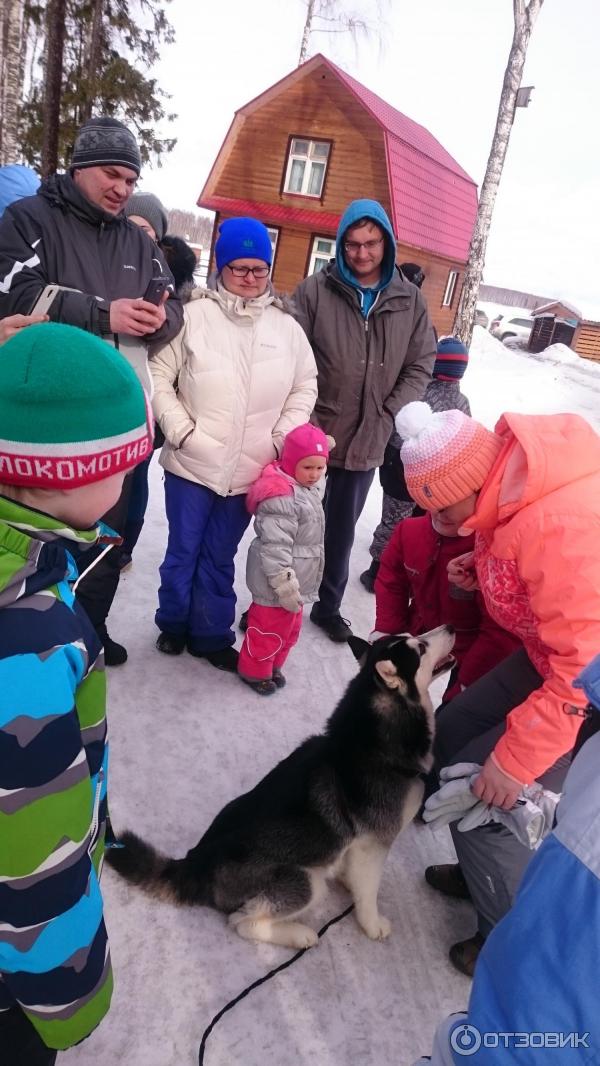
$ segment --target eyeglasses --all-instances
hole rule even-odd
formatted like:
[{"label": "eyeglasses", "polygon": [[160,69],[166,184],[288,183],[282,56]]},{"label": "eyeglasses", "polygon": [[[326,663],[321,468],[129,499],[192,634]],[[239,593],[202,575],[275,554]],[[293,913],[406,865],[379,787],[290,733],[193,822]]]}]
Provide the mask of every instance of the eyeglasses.
[{"label": "eyeglasses", "polygon": [[246,278],[248,274],[252,274],[255,279],[262,279],[268,277],[270,272],[270,267],[268,266],[251,267],[239,266],[234,267],[227,263],[226,265],[235,278]]},{"label": "eyeglasses", "polygon": [[358,242],[350,241],[344,242],[344,248],[347,253],[352,254],[357,254],[363,247],[366,251],[370,252],[374,251],[377,247],[385,239],[382,237],[377,239],[373,239],[365,242]]}]

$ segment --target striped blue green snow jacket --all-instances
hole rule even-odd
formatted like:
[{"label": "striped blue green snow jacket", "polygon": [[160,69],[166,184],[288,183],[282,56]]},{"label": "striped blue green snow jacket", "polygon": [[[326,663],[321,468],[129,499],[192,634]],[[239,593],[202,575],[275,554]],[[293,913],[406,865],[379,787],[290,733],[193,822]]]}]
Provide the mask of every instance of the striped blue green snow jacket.
[{"label": "striped blue green snow jacket", "polygon": [[64,1049],[84,1039],[108,1011],[112,990],[112,972],[98,879],[104,847],[107,757],[104,665],[101,645],[85,613],[75,601],[71,585],[78,575],[71,553],[96,542],[102,530],[74,531],[53,518],[0,496],[0,1011],[20,1005],[49,1048]]}]

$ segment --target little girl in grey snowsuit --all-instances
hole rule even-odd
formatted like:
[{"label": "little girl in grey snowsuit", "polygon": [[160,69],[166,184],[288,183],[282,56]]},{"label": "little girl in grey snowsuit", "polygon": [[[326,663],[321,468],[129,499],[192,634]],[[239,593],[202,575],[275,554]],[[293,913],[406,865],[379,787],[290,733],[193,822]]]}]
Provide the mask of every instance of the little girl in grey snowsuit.
[{"label": "little girl in grey snowsuit", "polygon": [[326,468],[329,451],[328,438],[319,428],[308,423],[294,429],[285,438],[281,459],[268,465],[247,493],[247,508],[255,517],[255,537],[248,552],[246,578],[252,597],[244,643],[240,652],[238,670],[241,679],[261,695],[269,695],[286,684],[281,669],[300,634],[303,604],[317,599],[324,563],[324,518],[321,481]]}]

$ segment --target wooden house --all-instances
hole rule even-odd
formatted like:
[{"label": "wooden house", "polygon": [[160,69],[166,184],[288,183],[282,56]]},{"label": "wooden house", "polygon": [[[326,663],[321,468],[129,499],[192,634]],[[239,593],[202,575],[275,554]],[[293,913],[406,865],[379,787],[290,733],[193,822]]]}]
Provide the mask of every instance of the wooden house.
[{"label": "wooden house", "polygon": [[397,237],[397,263],[412,261],[422,266],[426,276],[423,289],[434,324],[441,333],[452,329],[477,209],[477,185],[442,146],[426,129],[402,114],[319,53],[237,111],[198,200],[199,206],[216,212],[212,246],[221,221],[230,217],[251,216],[261,219],[270,230],[274,250],[273,279],[278,290],[291,292],[302,278],[326,265],[335,252],[335,236],[340,216],[350,201],[363,197],[376,199],[385,207]]}]

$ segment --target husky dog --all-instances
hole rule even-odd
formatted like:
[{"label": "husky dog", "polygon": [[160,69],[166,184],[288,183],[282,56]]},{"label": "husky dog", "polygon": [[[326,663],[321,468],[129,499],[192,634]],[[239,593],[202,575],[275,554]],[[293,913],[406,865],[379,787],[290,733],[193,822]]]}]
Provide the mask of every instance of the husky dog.
[{"label": "husky dog", "polygon": [[121,835],[122,847],[107,851],[107,862],[129,881],[163,897],[185,904],[210,906],[228,915],[230,925],[244,938],[300,949],[317,944],[317,934],[299,919],[324,891],[327,879],[337,879],[351,893],[359,926],[373,940],[389,936],[391,923],[378,913],[377,896],[385,858],[398,833],[413,819],[421,804],[424,786],[420,775],[431,768],[434,719],[428,688],[433,676],[447,665],[454,639],[452,627],[444,626],[416,638],[407,634],[383,637],[371,645],[357,637],[348,640],[361,666],[320,735],[309,737],[250,791],[225,806],[193,849],[181,860],[165,858],[129,831]]}]

